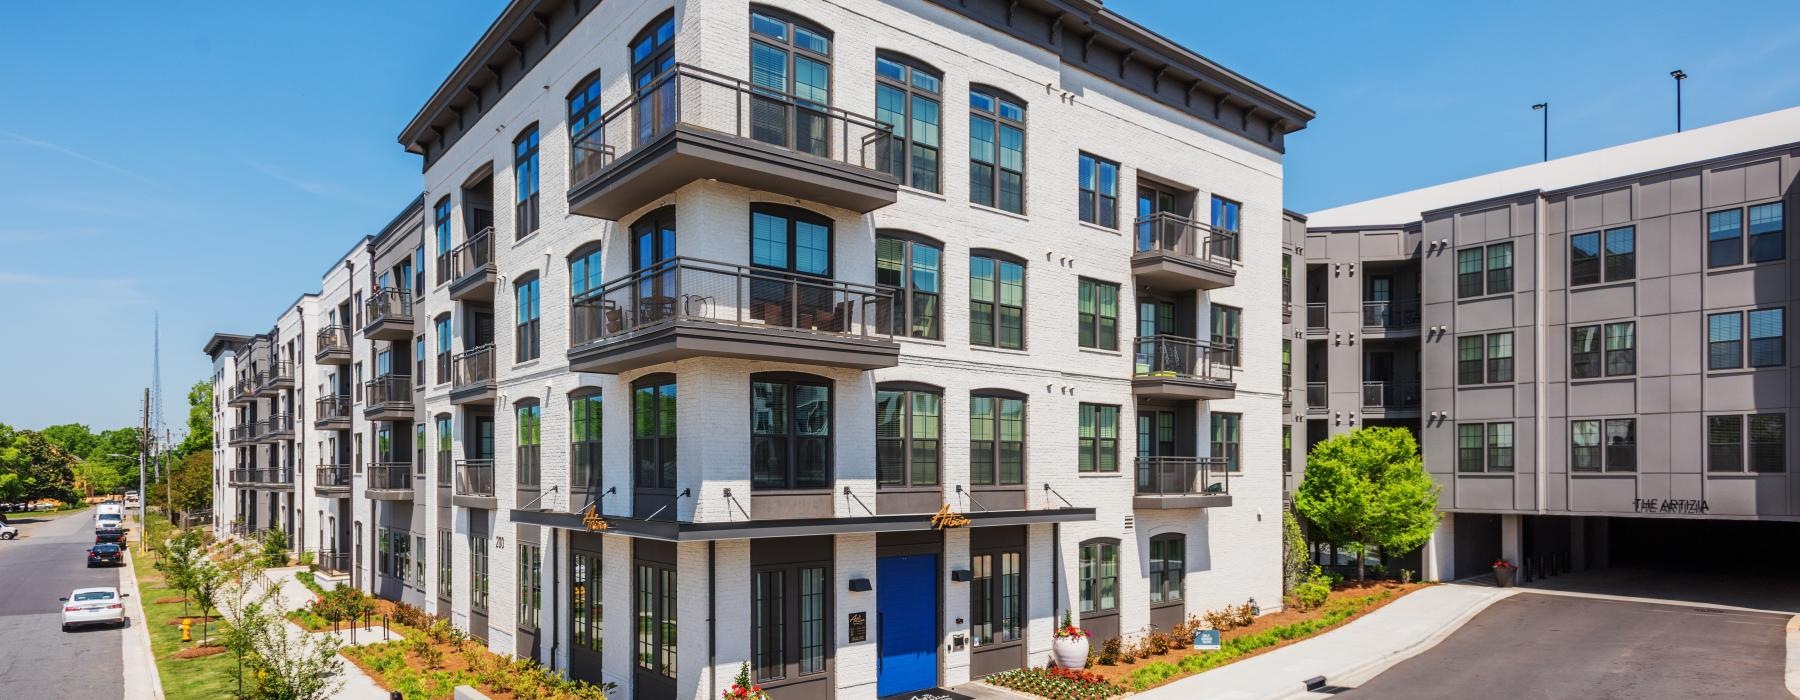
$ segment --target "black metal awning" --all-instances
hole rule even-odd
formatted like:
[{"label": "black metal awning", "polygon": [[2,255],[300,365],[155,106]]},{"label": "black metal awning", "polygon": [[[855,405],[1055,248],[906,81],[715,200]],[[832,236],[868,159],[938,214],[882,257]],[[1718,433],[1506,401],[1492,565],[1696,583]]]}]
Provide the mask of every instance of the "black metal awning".
[{"label": "black metal awning", "polygon": [[[511,513],[512,522],[576,531],[602,533],[673,542],[934,530],[939,529],[933,513],[925,513],[773,520],[751,520],[720,522],[683,522],[612,516],[603,516],[604,528],[591,528],[583,513],[513,509]],[[1089,521],[1095,520],[1095,508],[1071,508],[1054,509],[983,511],[956,514],[970,521],[964,527],[991,527]]]}]

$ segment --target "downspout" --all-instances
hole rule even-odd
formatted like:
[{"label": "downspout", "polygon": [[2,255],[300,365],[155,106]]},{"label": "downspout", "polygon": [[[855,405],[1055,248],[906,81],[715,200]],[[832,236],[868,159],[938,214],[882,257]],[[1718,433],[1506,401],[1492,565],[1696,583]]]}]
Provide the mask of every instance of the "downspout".
[{"label": "downspout", "polygon": [[708,539],[708,579],[707,583],[708,605],[708,697],[717,697],[716,652],[715,643],[716,639],[715,592],[715,557],[716,541]]},{"label": "downspout", "polygon": [[560,584],[560,577],[561,563],[558,557],[558,544],[563,535],[563,531],[559,529],[553,529],[550,544],[550,555],[552,564],[550,568],[552,575],[551,588],[551,625],[552,629],[548,660],[548,666],[551,671],[557,671],[557,656],[562,629],[560,622],[564,619],[560,611],[558,595]]},{"label": "downspout", "polygon": [[1060,586],[1060,522],[1053,523],[1053,546],[1052,559],[1053,567],[1051,575],[1053,597],[1052,626],[1060,624],[1061,598],[1063,592]]}]

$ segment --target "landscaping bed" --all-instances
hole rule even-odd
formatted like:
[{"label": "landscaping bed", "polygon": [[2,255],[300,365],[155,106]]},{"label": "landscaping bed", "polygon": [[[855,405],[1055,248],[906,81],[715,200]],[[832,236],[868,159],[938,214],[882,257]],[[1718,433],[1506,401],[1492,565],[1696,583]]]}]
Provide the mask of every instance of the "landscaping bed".
[{"label": "landscaping bed", "polygon": [[[165,697],[171,700],[210,700],[233,696],[237,687],[237,661],[234,655],[200,650],[202,629],[197,620],[191,631],[193,642],[182,642],[179,621],[184,615],[181,592],[165,587],[162,575],[151,575],[156,554],[134,551],[129,556],[140,587],[139,593],[147,618],[147,629],[158,672],[162,680]],[[153,536],[166,536],[168,525],[152,518],[150,529]],[[214,641],[222,636],[224,625],[214,622],[207,631]],[[199,616],[198,606],[189,604],[186,613],[191,616]]]},{"label": "landscaping bed", "polygon": [[371,644],[343,649],[341,654],[366,673],[385,689],[399,691],[406,700],[432,700],[451,697],[456,686],[469,685],[498,700],[605,700],[609,688],[564,679],[531,661],[494,654],[445,621],[440,620],[406,640]]}]

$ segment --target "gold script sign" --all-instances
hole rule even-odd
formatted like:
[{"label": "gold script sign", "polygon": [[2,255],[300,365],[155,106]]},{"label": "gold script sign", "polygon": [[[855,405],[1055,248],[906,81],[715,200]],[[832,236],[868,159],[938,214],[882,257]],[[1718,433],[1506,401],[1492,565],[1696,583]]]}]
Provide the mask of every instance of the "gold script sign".
[{"label": "gold script sign", "polygon": [[609,527],[608,523],[597,513],[597,507],[594,505],[590,505],[583,517],[582,521],[584,525],[589,531],[594,532],[607,530]]},{"label": "gold script sign", "polygon": [[948,504],[944,504],[931,520],[932,525],[937,529],[957,528],[967,526],[971,523],[970,519],[961,514],[952,512]]}]

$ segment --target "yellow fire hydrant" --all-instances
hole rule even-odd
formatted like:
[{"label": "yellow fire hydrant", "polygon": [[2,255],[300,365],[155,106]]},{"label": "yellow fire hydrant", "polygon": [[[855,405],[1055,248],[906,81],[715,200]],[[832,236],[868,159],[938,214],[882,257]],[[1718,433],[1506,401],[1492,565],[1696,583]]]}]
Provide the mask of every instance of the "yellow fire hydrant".
[{"label": "yellow fire hydrant", "polygon": [[181,641],[186,642],[192,641],[191,636],[192,618],[183,618],[180,625],[181,629]]}]

